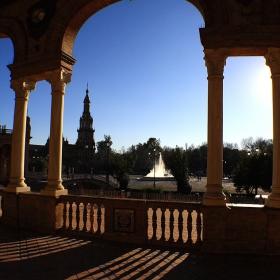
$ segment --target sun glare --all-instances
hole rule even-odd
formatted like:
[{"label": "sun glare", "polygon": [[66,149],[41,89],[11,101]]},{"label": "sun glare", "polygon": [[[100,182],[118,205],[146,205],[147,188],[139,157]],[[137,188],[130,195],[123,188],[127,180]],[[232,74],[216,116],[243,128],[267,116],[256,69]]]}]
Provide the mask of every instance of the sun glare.
[{"label": "sun glare", "polygon": [[255,76],[256,77],[254,82],[255,86],[255,91],[256,97],[259,101],[263,102],[263,105],[271,105],[272,103],[272,84],[271,75],[269,67],[261,67],[263,68],[257,70],[257,72]]}]

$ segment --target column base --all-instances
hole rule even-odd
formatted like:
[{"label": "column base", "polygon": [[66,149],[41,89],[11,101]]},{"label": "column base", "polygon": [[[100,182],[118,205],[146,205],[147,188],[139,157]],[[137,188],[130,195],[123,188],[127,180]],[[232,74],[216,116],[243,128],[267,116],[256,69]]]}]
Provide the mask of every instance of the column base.
[{"label": "column base", "polygon": [[270,195],[269,195],[268,199],[265,200],[265,205],[270,208],[276,208],[280,209],[280,197],[272,194]]},{"label": "column base", "polygon": [[27,192],[30,192],[30,187],[24,186],[26,187],[11,187],[7,186],[9,187],[5,187],[2,189],[6,192],[17,193]]},{"label": "column base", "polygon": [[203,205],[206,206],[226,206],[226,197],[222,191],[223,187],[223,186],[218,184],[212,185],[210,184],[205,186],[207,190],[203,198]]},{"label": "column base", "polygon": [[68,194],[68,190],[67,189],[63,189],[53,190],[43,189],[45,190],[41,190],[40,193],[42,195],[50,196],[54,196],[67,195]]}]

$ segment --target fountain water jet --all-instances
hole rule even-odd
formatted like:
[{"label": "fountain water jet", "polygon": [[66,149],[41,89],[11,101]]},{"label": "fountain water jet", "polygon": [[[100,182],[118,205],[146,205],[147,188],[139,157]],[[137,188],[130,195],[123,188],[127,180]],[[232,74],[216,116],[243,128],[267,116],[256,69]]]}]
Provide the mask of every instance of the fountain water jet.
[{"label": "fountain water jet", "polygon": [[170,171],[165,169],[165,165],[161,154],[160,154],[158,162],[156,162],[154,168],[145,176],[141,178],[136,178],[139,180],[145,180],[147,181],[154,180],[154,177],[156,181],[164,181],[175,180],[173,175],[170,174]]}]

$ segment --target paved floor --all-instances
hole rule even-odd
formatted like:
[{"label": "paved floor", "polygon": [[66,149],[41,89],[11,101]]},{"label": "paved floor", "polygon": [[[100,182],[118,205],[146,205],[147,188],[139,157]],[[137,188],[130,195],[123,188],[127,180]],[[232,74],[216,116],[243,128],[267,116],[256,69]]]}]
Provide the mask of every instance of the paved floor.
[{"label": "paved floor", "polygon": [[60,279],[170,279],[174,280],[181,279],[249,279],[280,279],[280,257],[218,254],[210,254],[206,255],[174,249],[114,243],[57,235],[42,235],[33,231],[12,229],[0,225],[0,280],[25,279],[49,279],[53,280]]}]

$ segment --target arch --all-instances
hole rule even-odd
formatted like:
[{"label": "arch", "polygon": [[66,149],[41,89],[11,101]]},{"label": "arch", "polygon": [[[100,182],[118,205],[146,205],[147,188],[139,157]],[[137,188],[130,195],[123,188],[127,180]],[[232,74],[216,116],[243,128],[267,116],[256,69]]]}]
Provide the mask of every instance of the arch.
[{"label": "arch", "polygon": [[24,28],[17,20],[10,18],[3,18],[1,19],[0,20],[0,38],[10,38],[12,41],[14,48],[14,56],[13,63],[14,63],[26,60],[27,48],[27,36]]},{"label": "arch", "polygon": [[[49,28],[47,39],[48,44],[45,49],[45,53],[50,53],[53,51],[57,52],[61,51],[71,56],[75,39],[80,29],[87,20],[93,15],[97,12],[104,8],[108,6],[117,3],[123,0],[108,0],[103,2],[102,4],[97,1],[87,0],[83,1],[79,1],[79,3],[72,2],[64,8],[60,10],[60,12],[56,14]],[[189,3],[196,7],[201,14],[204,19],[204,11],[201,5],[198,0],[188,0]],[[57,34],[62,35],[58,40]]]}]

